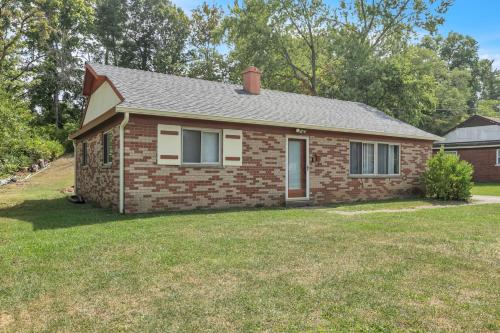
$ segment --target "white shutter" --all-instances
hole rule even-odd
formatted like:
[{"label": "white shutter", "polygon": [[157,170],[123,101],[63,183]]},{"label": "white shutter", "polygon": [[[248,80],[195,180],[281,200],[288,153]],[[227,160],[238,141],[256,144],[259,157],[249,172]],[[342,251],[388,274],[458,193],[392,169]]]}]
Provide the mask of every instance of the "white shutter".
[{"label": "white shutter", "polygon": [[242,166],[242,142],[243,136],[241,130],[225,129],[223,131],[223,166]]},{"label": "white shutter", "polygon": [[157,164],[170,165],[180,165],[181,161],[181,127],[174,125],[168,125],[158,124],[157,145]]}]

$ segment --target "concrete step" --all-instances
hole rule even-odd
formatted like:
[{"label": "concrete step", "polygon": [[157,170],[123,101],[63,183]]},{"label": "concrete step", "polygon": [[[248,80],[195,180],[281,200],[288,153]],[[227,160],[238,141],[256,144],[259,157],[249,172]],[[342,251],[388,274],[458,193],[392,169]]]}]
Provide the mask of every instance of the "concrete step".
[{"label": "concrete step", "polygon": [[307,199],[302,199],[298,200],[287,200],[285,206],[288,208],[303,207],[312,206],[313,204],[313,202],[311,200]]}]

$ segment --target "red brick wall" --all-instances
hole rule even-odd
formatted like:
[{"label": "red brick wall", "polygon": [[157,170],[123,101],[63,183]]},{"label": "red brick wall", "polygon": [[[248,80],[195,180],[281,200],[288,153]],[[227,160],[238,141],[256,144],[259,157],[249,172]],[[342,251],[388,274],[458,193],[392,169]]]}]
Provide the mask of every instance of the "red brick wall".
[{"label": "red brick wall", "polygon": [[500,182],[500,166],[495,166],[496,162],[496,148],[477,148],[475,149],[463,149],[457,150],[460,158],[469,162],[474,166],[474,181],[479,182]]},{"label": "red brick wall", "polygon": [[[285,152],[286,134],[296,134],[293,129],[211,122],[205,122],[132,115],[125,131],[125,212],[144,212],[185,209],[283,205],[285,201]],[[316,154],[320,160],[310,165],[310,198],[316,204],[373,199],[388,198],[411,193],[419,184],[419,177],[431,152],[431,142],[381,137],[352,135],[319,131],[307,131],[310,142],[310,155]],[[243,130],[243,165],[239,167],[197,167],[156,165],[156,140],[158,123],[205,128],[237,128]],[[401,143],[401,176],[378,178],[352,178],[348,177],[349,139],[377,140]]]},{"label": "red brick wall", "polygon": [[[114,209],[118,209],[119,191],[119,124],[122,118],[118,117],[112,119],[79,139],[75,140],[75,149],[76,163],[75,167],[76,177],[76,193],[83,196],[86,200],[97,204],[103,207],[111,207]],[[102,139],[103,133],[109,130],[112,130],[113,140],[112,152],[113,152],[112,162],[109,166],[103,164],[103,152]],[[82,160],[83,156],[82,152],[83,142],[87,142],[88,160],[87,165],[82,165]]]}]

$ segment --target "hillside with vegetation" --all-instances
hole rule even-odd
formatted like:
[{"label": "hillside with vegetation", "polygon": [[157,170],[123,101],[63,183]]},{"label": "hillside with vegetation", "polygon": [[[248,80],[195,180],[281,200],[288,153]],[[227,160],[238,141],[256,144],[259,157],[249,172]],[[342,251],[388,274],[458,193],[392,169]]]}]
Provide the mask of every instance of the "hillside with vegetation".
[{"label": "hillside with vegetation", "polygon": [[452,3],[448,0],[400,0],[390,1],[342,0],[334,8],[318,0],[251,0],[236,2],[224,9],[204,3],[188,14],[167,0],[0,0],[0,174],[10,173],[39,158],[49,159],[73,148],[66,135],[78,127],[85,102],[81,92],[84,61],[97,62],[132,68],[227,82],[239,82],[241,70],[251,64],[264,71],[263,86],[267,88],[366,103],[420,128],[440,135],[471,114],[500,115],[500,74],[490,59],[480,59],[478,52],[479,45],[474,38],[453,31],[446,36],[438,35],[438,27],[446,23],[446,14]]}]

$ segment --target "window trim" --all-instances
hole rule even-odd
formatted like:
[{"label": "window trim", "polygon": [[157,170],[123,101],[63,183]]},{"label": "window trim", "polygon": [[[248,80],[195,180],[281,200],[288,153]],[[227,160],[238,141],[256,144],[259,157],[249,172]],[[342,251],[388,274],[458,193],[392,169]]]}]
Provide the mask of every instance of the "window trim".
[{"label": "window trim", "polygon": [[496,151],[496,161],[495,166],[500,166],[499,160],[500,158],[500,148],[497,148]]},{"label": "window trim", "polygon": [[[113,137],[112,132],[113,130],[111,129],[102,133],[102,145],[103,143],[102,150],[102,162],[103,166],[111,166],[113,162],[113,159],[110,160],[112,161],[107,161],[107,156],[105,154],[105,150],[104,145],[107,144],[107,140],[105,143],[104,136],[110,134],[112,139]],[[111,142],[111,152],[113,155],[112,140]],[[106,157],[106,161],[105,159]]]},{"label": "window trim", "polygon": [[85,167],[86,166],[88,165],[88,144],[85,140],[83,143],[82,141],[82,161],[81,165]]},{"label": "window trim", "polygon": [[[222,144],[223,136],[222,138],[223,133],[222,129],[207,128],[189,127],[181,127],[180,135],[181,139],[180,160],[180,166],[213,166],[217,167],[222,165]],[[183,157],[184,153],[183,144],[184,139],[183,132],[185,130],[189,130],[194,131],[214,133],[218,133],[219,137],[218,144],[218,153],[219,151],[218,158],[218,162],[203,162],[201,161],[199,163],[193,162],[184,162]],[[200,146],[200,160],[201,160],[201,153],[203,150],[203,142],[201,139]]]},{"label": "window trim", "polygon": [[444,150],[445,154],[450,154],[458,156],[458,151],[456,150],[445,150],[445,152]]},{"label": "window trim", "polygon": [[[397,142],[379,141],[367,140],[363,140],[349,139],[348,160],[348,169],[349,177],[354,178],[382,178],[401,177],[401,158],[402,154],[401,147],[401,143]],[[374,173],[368,174],[352,174],[351,171],[351,143],[357,143],[374,144]],[[390,174],[378,174],[378,144],[385,144],[394,146],[398,146],[399,153],[398,156],[398,165],[399,163],[398,173]]]}]

